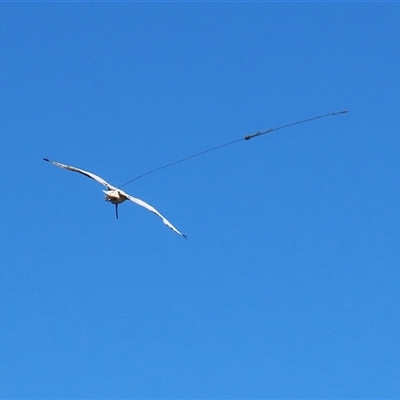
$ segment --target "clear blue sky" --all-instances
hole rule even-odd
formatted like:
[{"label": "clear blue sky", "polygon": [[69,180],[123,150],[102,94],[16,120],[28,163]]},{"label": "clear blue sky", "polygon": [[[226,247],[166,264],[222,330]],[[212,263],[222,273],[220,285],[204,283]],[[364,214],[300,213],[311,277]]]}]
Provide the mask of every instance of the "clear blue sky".
[{"label": "clear blue sky", "polygon": [[[121,3],[0,3],[1,154],[0,307],[0,398],[199,398],[400,398],[400,202],[400,51],[400,3]],[[41,160],[46,157],[91,171],[117,185],[158,166],[260,130],[346,108],[350,114],[323,119],[236,144],[148,176],[124,187],[127,192],[152,204],[189,237],[186,241],[164,226],[159,218],[134,204],[122,204],[118,221],[112,206],[104,201],[101,185],[81,175],[59,169]]]}]

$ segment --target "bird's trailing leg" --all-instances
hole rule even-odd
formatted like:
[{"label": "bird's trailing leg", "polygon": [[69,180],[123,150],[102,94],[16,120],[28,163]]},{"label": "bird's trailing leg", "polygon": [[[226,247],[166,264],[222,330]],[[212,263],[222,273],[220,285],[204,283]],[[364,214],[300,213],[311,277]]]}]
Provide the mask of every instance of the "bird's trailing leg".
[{"label": "bird's trailing leg", "polygon": [[118,219],[118,204],[116,204],[116,219]]}]

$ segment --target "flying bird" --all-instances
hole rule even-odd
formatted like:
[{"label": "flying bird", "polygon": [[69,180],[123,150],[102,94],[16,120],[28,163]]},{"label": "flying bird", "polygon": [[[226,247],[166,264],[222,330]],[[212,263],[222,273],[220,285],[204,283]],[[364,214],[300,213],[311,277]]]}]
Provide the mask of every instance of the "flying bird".
[{"label": "flying bird", "polygon": [[67,165],[47,159],[48,158],[43,158],[43,160],[49,162],[54,165],[58,167],[66,169],[70,171],[77,172],[86,176],[96,181],[105,186],[108,189],[103,191],[105,194],[105,200],[112,203],[116,205],[116,217],[118,220],[118,205],[122,203],[127,200],[129,200],[143,207],[152,212],[161,218],[164,224],[170,228],[175,232],[186,239],[186,236],[178,230],[162,215],[153,207],[147,203],[140,199],[134,197],[128,194],[122,190],[118,188],[113,186],[100,177],[94,174],[72,166]]}]

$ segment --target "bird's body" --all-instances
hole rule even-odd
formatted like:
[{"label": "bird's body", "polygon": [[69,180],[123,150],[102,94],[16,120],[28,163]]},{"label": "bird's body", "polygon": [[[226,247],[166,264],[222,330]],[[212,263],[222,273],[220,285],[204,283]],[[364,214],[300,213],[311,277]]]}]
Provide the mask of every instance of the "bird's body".
[{"label": "bird's body", "polygon": [[122,190],[115,189],[117,190],[103,190],[103,191],[106,195],[106,201],[108,201],[116,205],[120,204],[125,201],[129,199],[128,198]]},{"label": "bird's body", "polygon": [[51,163],[56,166],[75,172],[82,174],[106,186],[107,190],[102,190],[105,194],[105,200],[115,205],[116,207],[116,217],[118,220],[118,205],[122,203],[127,200],[129,200],[141,206],[154,213],[162,219],[165,225],[166,225],[179,235],[186,238],[186,236],[179,231],[163,216],[153,207],[147,203],[140,199],[134,197],[128,194],[122,190],[110,184],[100,177],[94,174],[75,167],[63,164],[44,158],[42,159]]}]

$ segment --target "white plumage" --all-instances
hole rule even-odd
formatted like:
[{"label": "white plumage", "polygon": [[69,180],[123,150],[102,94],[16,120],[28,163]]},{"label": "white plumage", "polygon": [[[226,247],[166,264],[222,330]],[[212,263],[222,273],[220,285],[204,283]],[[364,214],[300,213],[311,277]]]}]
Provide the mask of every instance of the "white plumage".
[{"label": "white plumage", "polygon": [[108,189],[103,191],[105,194],[105,200],[110,202],[116,205],[116,218],[118,218],[118,205],[127,200],[129,200],[143,207],[152,212],[161,218],[164,224],[170,228],[175,232],[181,236],[186,238],[186,235],[183,234],[178,230],[162,215],[153,207],[147,203],[140,199],[134,197],[128,194],[122,190],[115,187],[110,184],[100,177],[94,174],[75,167],[63,164],[58,162],[52,161],[46,158],[42,159],[49,162],[58,167],[66,169],[70,171],[77,172],[82,174],[96,181],[105,186]]}]

